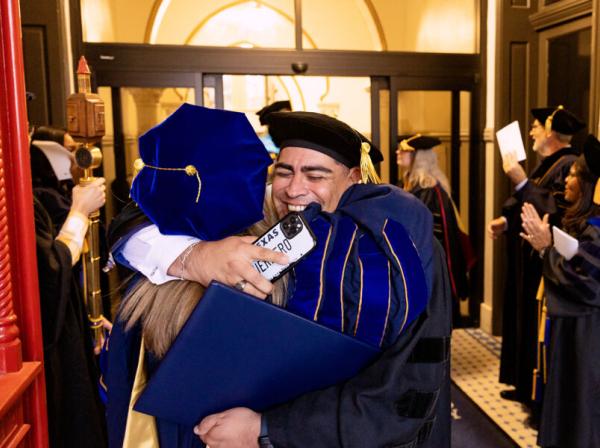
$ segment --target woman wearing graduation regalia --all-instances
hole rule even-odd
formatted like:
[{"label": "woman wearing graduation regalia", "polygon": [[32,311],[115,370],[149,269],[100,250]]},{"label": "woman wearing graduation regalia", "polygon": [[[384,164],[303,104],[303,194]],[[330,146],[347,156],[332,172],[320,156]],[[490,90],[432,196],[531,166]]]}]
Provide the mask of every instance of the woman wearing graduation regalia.
[{"label": "woman wearing graduation regalia", "polygon": [[461,327],[460,301],[469,298],[469,283],[468,272],[473,267],[475,260],[468,235],[465,231],[455,205],[450,196],[450,188],[448,180],[437,164],[437,157],[433,149],[441,144],[440,140],[434,137],[424,136],[418,134],[410,136],[398,136],[399,147],[396,152],[398,165],[404,170],[403,177],[403,188],[414,195],[424,203],[432,213],[434,220],[434,234],[446,252],[446,261],[450,277],[453,301],[453,327]]},{"label": "woman wearing graduation regalia", "polygon": [[573,165],[566,179],[565,198],[571,205],[567,210],[562,221],[562,229],[578,240],[577,253],[567,253],[552,245],[552,237],[547,214],[541,219],[531,204],[524,204],[522,215],[524,231],[521,236],[537,250],[543,259],[543,301],[540,310],[540,345],[537,380],[545,383],[544,387],[538,443],[544,447],[590,448],[600,446],[600,221],[600,142],[590,134],[584,145],[584,155],[580,156]]},{"label": "woman wearing graduation regalia", "polygon": [[46,384],[50,447],[106,447],[106,429],[103,406],[98,391],[99,372],[94,357],[90,330],[78,279],[78,264],[88,223],[88,215],[102,206],[105,202],[104,179],[99,179],[91,185],[84,187],[74,186],[71,173],[73,157],[66,146],[75,142],[64,130],[42,126],[34,132],[30,147],[37,257],[44,350],[44,367]]}]

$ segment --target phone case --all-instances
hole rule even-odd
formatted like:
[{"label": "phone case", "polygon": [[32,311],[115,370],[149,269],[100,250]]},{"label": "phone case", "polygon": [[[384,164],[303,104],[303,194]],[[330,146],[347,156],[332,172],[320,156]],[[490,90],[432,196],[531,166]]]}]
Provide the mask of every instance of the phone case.
[{"label": "phone case", "polygon": [[316,239],[311,229],[301,214],[292,212],[287,215],[253,243],[258,246],[284,253],[288,256],[290,263],[286,265],[282,265],[259,260],[253,263],[254,268],[266,278],[273,282],[281,277],[316,246]]}]

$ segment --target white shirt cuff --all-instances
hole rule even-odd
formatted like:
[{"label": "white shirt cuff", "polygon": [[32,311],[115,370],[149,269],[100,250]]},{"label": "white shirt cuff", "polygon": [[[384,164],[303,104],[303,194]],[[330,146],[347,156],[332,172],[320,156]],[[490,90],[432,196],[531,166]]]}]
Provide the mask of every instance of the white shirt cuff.
[{"label": "white shirt cuff", "polygon": [[192,236],[174,235],[162,235],[154,224],[143,228],[131,236],[125,244],[122,250],[122,255],[132,267],[140,272],[145,276],[153,283],[159,285],[169,281],[179,279],[179,277],[171,276],[167,274],[168,269],[181,253],[192,244],[200,240]]},{"label": "white shirt cuff", "polygon": [[515,186],[515,191],[520,191],[525,185],[528,181],[528,179],[526,178]]}]

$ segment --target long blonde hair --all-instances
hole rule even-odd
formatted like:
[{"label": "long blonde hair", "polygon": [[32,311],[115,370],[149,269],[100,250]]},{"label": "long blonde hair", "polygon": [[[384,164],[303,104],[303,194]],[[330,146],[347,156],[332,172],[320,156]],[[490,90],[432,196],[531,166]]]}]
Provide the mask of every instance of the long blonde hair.
[{"label": "long blonde hair", "polygon": [[443,189],[450,195],[450,186],[447,177],[441,170],[437,162],[437,154],[432,150],[420,150],[414,152],[414,156],[412,161],[411,168],[404,173],[403,180],[404,190],[408,191],[412,190],[416,187],[425,188],[429,188],[433,187],[439,182]]},{"label": "long blonde hair", "polygon": [[[186,280],[177,280],[158,285],[154,284],[144,277],[133,286],[124,299],[118,316],[125,324],[125,329],[129,332],[137,323],[141,325],[145,348],[160,360],[164,356],[204,293],[206,288],[198,283]],[[248,229],[248,234],[259,236],[266,232],[277,220],[269,192],[265,198],[264,211],[265,218]],[[282,307],[285,303],[288,279],[286,275],[275,283],[272,295],[272,303]]]}]

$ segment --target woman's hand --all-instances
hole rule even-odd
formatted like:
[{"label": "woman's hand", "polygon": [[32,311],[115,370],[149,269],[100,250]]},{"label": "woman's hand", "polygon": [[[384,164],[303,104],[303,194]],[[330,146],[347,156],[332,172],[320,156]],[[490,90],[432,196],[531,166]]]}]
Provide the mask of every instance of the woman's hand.
[{"label": "woman's hand", "polygon": [[84,186],[76,185],[72,191],[72,203],[71,210],[79,212],[87,217],[93,212],[97,210],[105,204],[106,198],[106,193],[105,178],[97,178],[88,185]]},{"label": "woman's hand", "polygon": [[544,215],[543,219],[540,219],[539,215],[533,205],[529,203],[524,203],[521,214],[522,226],[525,232],[520,233],[521,237],[530,243],[533,248],[540,251],[549,247],[552,245],[552,238],[550,230],[550,226],[548,222],[549,218],[548,214]]}]

